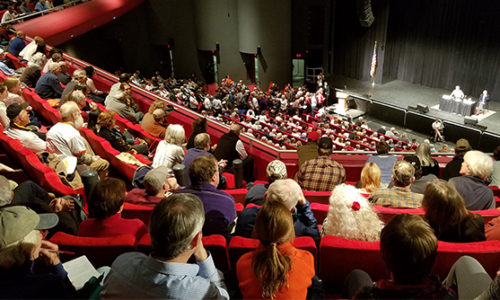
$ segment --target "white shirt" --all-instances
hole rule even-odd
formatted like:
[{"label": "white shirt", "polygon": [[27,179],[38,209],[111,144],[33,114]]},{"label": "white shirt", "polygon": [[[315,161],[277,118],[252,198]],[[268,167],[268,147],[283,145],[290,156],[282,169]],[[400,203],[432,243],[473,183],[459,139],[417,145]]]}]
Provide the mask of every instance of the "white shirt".
[{"label": "white shirt", "polygon": [[205,97],[204,100],[203,104],[206,109],[210,110],[212,106],[210,99],[207,97]]},{"label": "white shirt", "polygon": [[47,137],[46,141],[49,152],[55,153],[63,159],[66,157],[72,157],[79,156],[85,153],[86,151],[85,143],[82,136],[80,135],[79,131],[69,124],[64,122],[60,122],[51,127],[51,128],[47,133]]},{"label": "white shirt", "polygon": [[4,102],[2,101],[0,101],[0,122],[4,128],[7,128],[10,124],[10,119],[7,117],[6,112],[6,106]]},{"label": "white shirt", "polygon": [[241,140],[238,140],[236,144],[235,149],[238,153],[240,157],[240,159],[244,160],[245,159],[249,156],[248,155],[245,149],[244,145]]},{"label": "white shirt", "polygon": [[458,89],[457,89],[453,90],[453,91],[450,96],[456,99],[460,98],[460,99],[465,97],[465,96],[462,90]]},{"label": "white shirt", "polygon": [[2,17],[1,22],[3,24],[7,22],[16,18],[18,16],[14,13],[10,13],[7,9],[7,12],[6,10]]},{"label": "white shirt", "polygon": [[14,128],[8,128],[3,131],[7,136],[20,141],[24,147],[36,153],[37,152],[44,151],[47,147],[46,142],[44,141],[34,133],[30,131]]},{"label": "white shirt", "polygon": [[221,100],[220,100],[216,98],[214,98],[212,102],[212,108],[216,110],[218,110],[222,108],[222,104]]},{"label": "white shirt", "polygon": [[158,145],[155,156],[154,156],[152,165],[154,169],[155,168],[161,166],[166,166],[170,171],[176,163],[181,163],[184,159],[184,151],[182,147],[177,145],[171,144],[166,143],[165,141],[161,141]]}]

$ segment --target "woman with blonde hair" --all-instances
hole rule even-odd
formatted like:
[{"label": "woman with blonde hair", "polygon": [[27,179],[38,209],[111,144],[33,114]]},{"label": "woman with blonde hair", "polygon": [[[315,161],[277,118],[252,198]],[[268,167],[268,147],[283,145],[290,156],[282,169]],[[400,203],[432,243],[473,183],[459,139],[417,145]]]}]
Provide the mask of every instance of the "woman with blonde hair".
[{"label": "woman with blonde hair", "polygon": [[377,164],[373,163],[374,162],[370,162],[365,164],[361,172],[361,187],[360,191],[362,196],[369,197],[370,193],[379,188],[380,188],[381,175],[381,171]]},{"label": "woman with blonde hair", "polygon": [[422,172],[422,176],[425,176],[429,174],[433,174],[437,177],[439,177],[439,165],[437,161],[431,156],[431,146],[428,142],[424,142],[417,147],[416,151],[416,155],[419,159],[421,163]]},{"label": "woman with blonde hair", "polygon": [[255,250],[245,254],[238,260],[236,269],[240,290],[244,299],[259,299],[263,298],[272,299],[306,299],[308,287],[312,284],[312,279],[315,275],[313,256],[308,251],[296,249],[291,242],[295,235],[293,220],[289,209],[279,201],[268,201],[258,212],[255,223],[255,230],[261,245]]},{"label": "woman with blonde hair", "polygon": [[438,240],[450,242],[455,242],[459,243],[481,241],[485,240],[485,231],[483,218],[479,215],[471,213],[467,210],[465,203],[462,197],[454,187],[453,185],[443,180],[437,179],[428,183],[426,187],[422,203],[425,213],[425,217],[427,221],[433,229]]},{"label": "woman with blonde hair", "polygon": [[346,184],[342,184],[335,187],[330,198],[330,208],[327,216],[323,223],[322,230],[322,235],[332,235],[344,238],[365,241],[378,241],[380,238],[380,233],[384,225],[377,215],[372,209],[368,200],[360,194],[358,190],[354,187]]},{"label": "woman with blonde hair", "polygon": [[181,163],[184,159],[184,151],[183,144],[186,142],[185,131],[182,125],[176,124],[172,124],[167,127],[165,134],[165,139],[159,143],[154,157],[152,166],[155,168],[159,166],[166,166],[170,172],[174,165]]}]

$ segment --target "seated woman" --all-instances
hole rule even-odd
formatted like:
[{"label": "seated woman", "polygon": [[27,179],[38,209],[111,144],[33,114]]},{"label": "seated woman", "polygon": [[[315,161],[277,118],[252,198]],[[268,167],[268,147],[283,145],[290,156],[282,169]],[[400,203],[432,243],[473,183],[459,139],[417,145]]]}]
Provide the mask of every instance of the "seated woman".
[{"label": "seated woman", "polygon": [[167,127],[165,135],[165,139],[159,143],[154,157],[152,166],[155,168],[159,166],[165,166],[171,170],[175,164],[182,163],[184,159],[184,150],[183,145],[186,141],[184,128],[178,124],[172,124]]},{"label": "seated woman", "polygon": [[194,148],[194,139],[198,133],[206,133],[208,127],[207,123],[207,119],[202,117],[197,119],[193,121],[192,125],[193,131],[191,135],[188,140],[186,148],[189,149]]},{"label": "seated woman", "polygon": [[450,242],[455,242],[460,243],[482,241],[486,239],[485,236],[484,222],[483,218],[479,215],[471,213],[466,209],[463,198],[452,185],[445,181],[437,179],[428,183],[425,191],[422,204],[425,211],[425,217],[430,225],[433,229],[438,240]]},{"label": "seated woman", "polygon": [[292,216],[289,209],[279,201],[267,201],[258,213],[255,222],[255,229],[261,245],[254,251],[245,254],[237,261],[236,271],[240,289],[244,299],[276,298],[281,299],[306,299],[308,287],[312,284],[312,279],[315,275],[313,256],[308,251],[296,249],[291,242],[295,235]]},{"label": "seated woman", "polygon": [[139,144],[129,145],[125,136],[115,127],[116,123],[115,118],[115,113],[107,111],[101,111],[97,119],[97,124],[99,127],[96,134],[101,137],[105,139],[110,143],[113,148],[121,152],[126,152],[139,153],[147,156],[149,153],[147,144],[139,142]]},{"label": "seated woman", "polygon": [[157,100],[151,104],[148,111],[144,116],[141,123],[141,128],[153,136],[163,139],[165,137],[165,133],[168,123],[166,118],[168,114],[167,112],[168,110],[167,104],[163,101]]},{"label": "seated woman", "polygon": [[114,236],[122,234],[130,234],[135,236],[139,239],[147,233],[147,229],[143,222],[138,219],[122,219],[121,213],[126,195],[126,187],[124,182],[119,179],[109,177],[101,180],[97,183],[88,200],[89,219],[82,222],[79,228],[78,235],[89,237],[99,237]]},{"label": "seated woman", "polygon": [[368,200],[360,194],[358,190],[354,187],[346,184],[342,184],[335,187],[329,200],[330,204],[330,208],[327,216],[323,223],[322,230],[322,235],[332,235],[344,238],[365,241],[378,241],[380,237],[380,233],[384,225],[377,215],[372,209]]},{"label": "seated woman", "polygon": [[[21,104],[25,102],[22,89],[21,82],[17,77],[12,76],[5,79],[4,83],[8,90],[8,95],[4,102],[8,108],[9,105],[14,103]],[[40,128],[41,125],[36,116],[34,111],[30,107],[29,112],[30,121],[27,125],[32,125]]]},{"label": "seated woman", "polygon": [[361,187],[360,191],[362,196],[369,197],[370,193],[379,188],[380,188],[381,175],[381,171],[377,164],[371,162],[366,164],[365,164],[361,172],[361,177],[360,181],[361,183]]},{"label": "seated woman", "polygon": [[419,159],[421,164],[422,172],[422,176],[425,176],[429,174],[433,174],[437,177],[439,178],[439,165],[437,161],[431,156],[431,146],[429,143],[423,142],[425,143],[420,144],[416,150],[416,155]]}]

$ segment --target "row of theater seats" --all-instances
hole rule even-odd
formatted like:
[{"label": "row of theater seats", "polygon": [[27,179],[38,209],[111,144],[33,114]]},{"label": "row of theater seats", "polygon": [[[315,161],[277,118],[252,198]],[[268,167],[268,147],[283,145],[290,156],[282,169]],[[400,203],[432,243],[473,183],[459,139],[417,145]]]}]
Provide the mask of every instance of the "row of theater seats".
[{"label": "row of theater seats", "polygon": [[[338,291],[348,273],[354,269],[362,269],[366,271],[374,278],[388,278],[388,273],[382,258],[379,242],[368,242],[351,240],[333,236],[323,236],[318,249],[313,239],[309,237],[296,237],[293,242],[295,247],[308,251],[314,256],[318,276],[323,279],[325,287],[331,292]],[[86,255],[93,264],[97,267],[111,264],[118,255],[131,251],[139,251],[147,254],[151,253],[150,238],[148,233],[138,241],[131,235],[95,238],[74,236],[63,233],[56,233],[50,240],[59,245],[59,249],[74,252],[74,255],[61,254],[61,259],[65,261],[80,255]],[[500,241],[488,241],[469,243],[449,243],[439,241],[437,255],[432,273],[444,278],[455,261],[463,255],[468,255],[477,259],[485,268],[490,275],[494,277],[500,263]],[[219,235],[203,236],[204,246],[210,251],[219,270],[224,271],[235,268],[237,260],[244,254],[258,247],[260,242],[256,239],[252,239],[235,236],[227,243],[226,239]]]}]

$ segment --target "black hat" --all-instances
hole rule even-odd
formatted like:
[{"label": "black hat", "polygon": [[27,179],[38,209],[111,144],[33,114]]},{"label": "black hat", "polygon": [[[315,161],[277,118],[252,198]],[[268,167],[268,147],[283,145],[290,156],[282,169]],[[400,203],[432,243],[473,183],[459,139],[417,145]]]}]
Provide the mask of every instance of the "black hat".
[{"label": "black hat", "polygon": [[25,103],[19,104],[15,103],[11,104],[7,107],[6,113],[8,118],[12,120],[18,116],[22,110],[26,109],[29,105],[29,103],[27,102],[23,102]]}]

